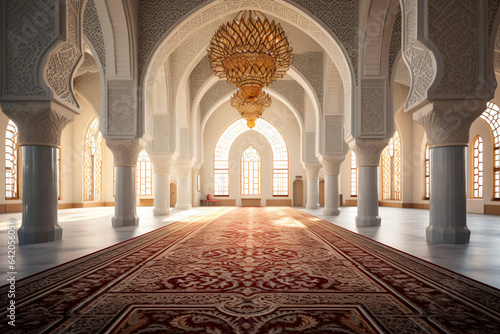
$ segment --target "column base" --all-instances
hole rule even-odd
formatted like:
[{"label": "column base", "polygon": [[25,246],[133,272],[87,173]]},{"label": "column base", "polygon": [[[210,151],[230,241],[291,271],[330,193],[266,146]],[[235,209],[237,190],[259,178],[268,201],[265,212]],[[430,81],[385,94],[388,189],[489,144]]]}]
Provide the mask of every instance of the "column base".
[{"label": "column base", "polygon": [[47,242],[58,241],[62,239],[62,228],[58,225],[48,228],[43,228],[38,227],[34,229],[22,227],[17,231],[19,243],[20,245],[29,244],[42,243]]},{"label": "column base", "polygon": [[318,203],[314,204],[308,204],[306,205],[306,209],[311,209],[313,210],[318,209],[320,208],[320,204]]},{"label": "column base", "polygon": [[355,219],[356,222],[356,226],[365,227],[381,226],[381,218],[378,216],[356,216]]},{"label": "column base", "polygon": [[324,208],[323,210],[323,214],[326,216],[338,216],[340,213],[340,209],[336,208]]},{"label": "column base", "polygon": [[431,226],[426,227],[426,238],[428,242],[446,244],[465,244],[469,243],[471,232],[467,227],[451,227]]},{"label": "column base", "polygon": [[112,218],[112,226],[115,227],[135,226],[137,226],[139,221],[139,217],[135,216],[131,217],[119,217],[115,216],[113,217]]},{"label": "column base", "polygon": [[170,214],[170,209],[168,208],[154,208],[153,211],[153,215],[156,216],[165,216]]},{"label": "column base", "polygon": [[176,204],[175,207],[176,210],[187,210],[192,208],[192,205],[190,204]]}]

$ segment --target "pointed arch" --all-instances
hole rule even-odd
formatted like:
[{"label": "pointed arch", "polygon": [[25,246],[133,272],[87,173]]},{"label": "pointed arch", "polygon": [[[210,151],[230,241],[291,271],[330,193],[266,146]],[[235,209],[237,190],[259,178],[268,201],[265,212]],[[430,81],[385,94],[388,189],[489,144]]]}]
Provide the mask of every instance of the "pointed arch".
[{"label": "pointed arch", "polygon": [[424,188],[424,199],[430,199],[430,171],[431,167],[430,162],[430,149],[428,143],[426,143],[425,147],[424,168],[424,183],[425,181]]},{"label": "pointed arch", "polygon": [[[262,134],[270,144],[273,156],[273,196],[288,196],[289,190],[288,150],[284,138],[276,127],[266,119],[258,118],[255,126],[252,130]],[[239,118],[224,129],[219,138],[216,144],[214,152],[214,172],[213,176],[214,184],[214,196],[229,196],[229,151],[235,139],[245,132],[251,130],[247,126],[245,118]]]},{"label": "pointed arch", "polygon": [[355,152],[351,149],[350,160],[350,193],[351,197],[357,197],[357,173],[356,156]]},{"label": "pointed arch", "polygon": [[240,177],[241,183],[240,191],[241,195],[262,195],[262,161],[260,153],[256,150],[254,146],[249,145],[241,155],[240,164]]},{"label": "pointed arch", "polygon": [[84,172],[84,201],[101,201],[102,197],[102,136],[99,130],[99,123],[98,118],[94,117],[87,129],[85,136],[84,147],[84,155],[85,159]]},{"label": "pointed arch", "polygon": [[478,135],[473,139],[472,152],[472,176],[471,174],[472,186],[471,193],[473,198],[479,199],[483,198],[483,171],[483,139]]},{"label": "pointed arch", "polygon": [[401,200],[401,145],[399,133],[396,131],[386,148],[383,150],[381,159],[382,173],[382,200]]},{"label": "pointed arch", "polygon": [[137,196],[152,196],[152,165],[149,156],[144,148],[139,155],[137,165],[137,177],[136,175],[137,183]]},{"label": "pointed arch", "polygon": [[19,140],[18,129],[15,123],[11,120],[9,120],[6,131],[5,140],[5,199],[19,199]]},{"label": "pointed arch", "polygon": [[494,103],[488,101],[486,110],[482,113],[480,117],[489,125],[491,130],[493,134],[494,141],[493,146],[493,199],[500,199],[500,108]]}]

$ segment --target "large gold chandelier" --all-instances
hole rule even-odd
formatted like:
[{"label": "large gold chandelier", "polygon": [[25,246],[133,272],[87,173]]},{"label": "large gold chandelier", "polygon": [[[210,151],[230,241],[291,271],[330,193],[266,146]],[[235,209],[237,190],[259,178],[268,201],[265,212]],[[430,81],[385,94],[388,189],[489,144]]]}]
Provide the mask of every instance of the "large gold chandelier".
[{"label": "large gold chandelier", "polygon": [[274,81],[284,76],[290,65],[292,51],[284,32],[279,23],[271,22],[261,13],[253,10],[239,12],[232,22],[221,25],[211,40],[208,51],[208,55],[212,68],[217,76],[235,84],[240,89],[232,96],[231,103],[247,121],[248,127],[254,127],[256,118],[261,116],[265,108],[269,107],[271,100],[270,96],[263,92],[262,88]]}]

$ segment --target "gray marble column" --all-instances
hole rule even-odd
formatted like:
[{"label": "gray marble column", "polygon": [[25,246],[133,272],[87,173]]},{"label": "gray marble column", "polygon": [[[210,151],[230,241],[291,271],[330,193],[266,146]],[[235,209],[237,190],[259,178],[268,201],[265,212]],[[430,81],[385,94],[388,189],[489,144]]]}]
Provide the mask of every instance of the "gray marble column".
[{"label": "gray marble column", "polygon": [[105,143],[113,153],[115,172],[115,214],[112,218],[112,227],[134,226],[138,225],[139,219],[136,214],[136,169],[138,156],[143,148],[143,143],[138,139],[111,139],[107,138]]},{"label": "gray marble column", "polygon": [[133,226],[138,225],[139,218],[136,214],[136,166],[115,166],[115,214],[112,218],[112,227]]},{"label": "gray marble column", "polygon": [[354,143],[351,144],[351,148],[355,151],[356,155],[357,171],[358,178],[357,187],[357,215],[355,219],[357,226],[380,226],[382,220],[379,216],[378,189],[378,167],[380,163],[380,157],[381,153],[391,138],[356,138]]},{"label": "gray marble column", "polygon": [[58,223],[58,184],[57,180],[58,168],[58,153],[62,132],[65,126],[74,119],[74,113],[50,101],[25,101],[21,102],[2,102],[2,111],[15,122],[19,129],[19,137],[22,148],[23,173],[22,210],[22,227],[18,230],[19,244],[30,244],[62,240],[62,230]]},{"label": "gray marble column", "polygon": [[320,209],[319,198],[319,172],[322,167],[322,165],[318,163],[309,163],[305,165],[307,177],[307,198],[306,209]]},{"label": "gray marble column", "polygon": [[358,226],[380,226],[381,222],[381,218],[379,217],[378,188],[378,166],[357,166],[358,180],[357,190],[358,194],[356,224]]},{"label": "gray marble column", "polygon": [[486,101],[476,100],[437,100],[424,106],[413,113],[413,119],[424,127],[431,152],[430,197],[429,225],[426,229],[427,241],[435,243],[456,244],[462,244],[469,243],[471,231],[467,228],[466,203],[466,147],[468,147],[470,126],[474,121],[484,110],[486,106]]},{"label": "gray marble column", "polygon": [[58,224],[58,193],[57,189],[58,159],[58,148],[46,146],[30,146],[22,146],[23,154],[22,162],[23,164],[23,186],[22,225],[18,231],[19,243],[26,244],[39,243],[60,240],[62,239],[62,229]]},{"label": "gray marble column", "polygon": [[466,158],[465,147],[461,146],[448,146],[431,148],[431,174],[430,217],[429,225],[426,230],[427,241],[438,243],[458,244],[469,243],[471,233],[466,224]]}]

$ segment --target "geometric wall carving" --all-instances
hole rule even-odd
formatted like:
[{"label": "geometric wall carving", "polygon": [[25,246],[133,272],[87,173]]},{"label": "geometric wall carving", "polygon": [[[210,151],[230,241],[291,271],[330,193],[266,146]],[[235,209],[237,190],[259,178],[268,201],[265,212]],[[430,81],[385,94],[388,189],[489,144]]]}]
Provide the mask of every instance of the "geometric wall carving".
[{"label": "geometric wall carving", "polygon": [[214,75],[211,67],[209,61],[208,56],[204,56],[196,66],[193,70],[190,75],[190,101],[192,106],[196,95],[204,83]]},{"label": "geometric wall carving", "polygon": [[76,77],[74,81],[74,90],[87,99],[94,109],[99,117],[101,110],[101,87],[100,76],[98,72],[85,72],[85,73]]},{"label": "geometric wall carving", "polygon": [[18,0],[1,2],[5,10],[0,18],[6,30],[0,29],[4,34],[4,46],[3,44],[5,58],[0,60],[6,64],[5,68],[5,84],[0,95],[13,96],[47,96],[46,87],[44,82],[39,82],[37,74],[37,69],[39,61],[49,45],[53,42],[56,37],[55,26],[50,22],[56,22],[57,1],[47,1]]},{"label": "geometric wall carving", "polygon": [[408,66],[412,80],[408,100],[407,98],[405,109],[409,110],[417,106],[427,99],[427,92],[434,80],[436,74],[436,70],[434,64],[436,63],[434,55],[427,46],[422,43],[422,31],[421,31],[424,22],[423,5],[420,1],[408,0],[403,0],[403,29],[404,33],[402,47],[402,55],[404,60]]},{"label": "geometric wall carving", "polygon": [[106,71],[106,53],[103,34],[102,28],[99,19],[97,10],[95,4],[94,0],[88,0],[84,11],[83,18],[83,34],[92,45],[93,48],[97,55],[96,55],[100,62],[102,68],[105,73]]},{"label": "geometric wall carving", "polygon": [[387,129],[386,125],[387,121],[388,106],[387,101],[387,81],[384,79],[368,79],[366,80],[362,80],[360,86],[360,105],[359,114],[360,120],[359,124],[360,128],[359,137],[385,137]]},{"label": "geometric wall carving", "polygon": [[325,154],[344,154],[343,149],[344,144],[343,135],[343,115],[325,115],[324,130],[324,135],[325,139],[324,142],[325,148],[324,150]]},{"label": "geometric wall carving", "polygon": [[162,115],[153,115],[154,123],[154,139],[151,144],[151,150],[148,150],[148,153],[153,154],[168,154],[172,153],[172,130],[173,126],[170,114]]},{"label": "geometric wall carving", "polygon": [[138,118],[136,113],[137,111],[137,86],[135,81],[108,81],[108,95],[107,122],[106,126],[105,137],[135,137],[136,134]]},{"label": "geometric wall carving", "polygon": [[320,109],[323,105],[323,71],[324,73],[323,61],[324,59],[323,52],[309,52],[301,54],[294,54],[293,60],[291,66],[304,76],[311,86],[315,93],[317,97],[320,104]]},{"label": "geometric wall carving", "polygon": [[60,44],[50,58],[47,65],[46,73],[46,77],[49,85],[57,96],[66,102],[78,108],[79,106],[74,95],[72,88],[73,73],[82,56],[82,42],[80,26],[80,17],[82,12],[83,0],[68,0],[66,3],[66,20],[65,24],[66,32],[66,41]]}]

